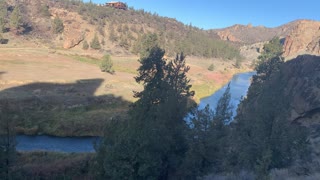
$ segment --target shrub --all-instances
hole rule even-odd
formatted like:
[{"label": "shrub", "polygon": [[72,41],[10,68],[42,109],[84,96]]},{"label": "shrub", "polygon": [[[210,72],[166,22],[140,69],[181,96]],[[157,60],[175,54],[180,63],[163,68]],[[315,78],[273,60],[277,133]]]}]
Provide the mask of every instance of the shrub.
[{"label": "shrub", "polygon": [[107,72],[113,74],[114,72],[112,59],[111,59],[110,55],[104,55],[101,61],[100,68],[102,72]]},{"label": "shrub", "polygon": [[64,31],[64,27],[63,22],[59,17],[55,17],[53,21],[53,32],[57,34],[60,33],[62,33]]},{"label": "shrub", "polygon": [[240,59],[236,59],[235,66],[237,69],[241,68],[241,66],[242,60]]},{"label": "shrub", "polygon": [[41,5],[39,8],[39,12],[42,16],[46,17],[50,17],[51,15],[51,13],[49,11],[49,7],[46,5]]},{"label": "shrub", "polygon": [[101,49],[101,46],[97,35],[96,33],[90,44],[90,47],[93,49],[97,50]]},{"label": "shrub", "polygon": [[211,64],[208,68],[209,71],[213,71],[214,69],[214,64]]},{"label": "shrub", "polygon": [[89,45],[87,41],[85,40],[84,40],[82,49],[83,48],[85,50],[87,50],[89,47]]}]

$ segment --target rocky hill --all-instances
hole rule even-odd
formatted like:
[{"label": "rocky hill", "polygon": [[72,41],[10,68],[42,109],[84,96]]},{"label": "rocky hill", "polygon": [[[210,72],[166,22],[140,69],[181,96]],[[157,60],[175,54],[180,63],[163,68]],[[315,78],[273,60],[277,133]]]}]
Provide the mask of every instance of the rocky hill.
[{"label": "rocky hill", "polygon": [[[0,42],[3,44],[14,45],[24,45],[50,48],[55,49],[59,48],[70,49],[86,53],[84,46],[87,42],[90,51],[90,44],[96,34],[101,46],[98,50],[102,53],[107,53],[115,55],[127,55],[138,54],[142,43],[146,34],[150,33],[154,33],[158,35],[158,40],[162,48],[166,49],[167,55],[172,56],[177,52],[183,51],[188,55],[206,57],[206,58],[239,59],[241,55],[249,59],[253,60],[257,58],[262,50],[263,43],[270,40],[276,36],[283,38],[284,48],[284,56],[291,58],[299,54],[320,54],[320,46],[319,42],[320,38],[320,22],[308,20],[298,20],[273,28],[268,28],[263,26],[241,25],[238,24],[233,26],[221,29],[203,30],[193,26],[184,24],[172,18],[164,17],[141,10],[137,10],[130,8],[127,10],[123,10],[100,6],[90,3],[83,3],[78,1],[62,0],[41,0],[37,1],[27,0],[6,0],[4,5],[0,3],[1,7],[0,18],[0,25],[3,37]],[[11,28],[11,23],[13,11],[17,6],[19,9],[20,15],[20,29]],[[64,30],[60,32],[53,32],[55,18],[61,19],[63,24]]]},{"label": "rocky hill", "polygon": [[288,35],[286,36],[284,44],[284,55],[287,56],[293,56],[297,54],[315,54],[319,55],[320,53],[320,22],[307,20],[303,20],[298,22],[297,23]]},{"label": "rocky hill", "polygon": [[295,57],[300,54],[311,54],[320,55],[320,21],[304,20],[297,20],[278,27],[273,28],[269,28],[262,26],[253,27],[252,25],[235,25],[227,28],[214,30],[210,30],[209,33],[217,35],[220,39],[238,44],[242,44],[246,45],[241,48],[242,53],[245,57],[254,59],[258,56],[261,49],[261,43],[269,40],[276,36],[277,36],[283,39],[284,49],[283,48],[284,53],[283,55],[289,59]]},{"label": "rocky hill", "polygon": [[292,30],[299,22],[300,21],[295,21],[288,23],[275,28],[268,28],[264,26],[253,26],[250,24],[246,25],[242,25],[238,24],[226,28],[209,30],[209,32],[213,34],[217,34],[220,38],[220,39],[233,42],[245,44],[253,44],[255,43],[267,41],[271,39],[276,36],[280,37],[284,37],[288,35]]},{"label": "rocky hill", "polygon": [[[1,7],[0,19],[3,19],[3,37],[9,40],[8,44],[13,45],[15,40],[19,40],[16,44],[33,43],[37,45],[52,48],[59,48],[70,49],[80,51],[87,49],[84,44],[89,44],[89,50],[94,49],[114,55],[118,54],[127,55],[138,54],[146,34],[152,33],[157,34],[157,40],[161,47],[165,49],[168,56],[172,56],[181,51],[188,55],[212,58],[233,59],[240,58],[239,50],[234,46],[227,42],[222,41],[215,36],[212,36],[205,31],[193,26],[186,25],[172,18],[164,17],[141,10],[137,10],[130,8],[127,10],[123,10],[80,1],[60,0],[41,0],[37,1],[27,0],[19,0],[15,1],[7,0],[5,4]],[[100,45],[98,48],[90,48],[92,40],[96,36]],[[56,32],[56,23],[62,20],[63,28]],[[19,20],[18,27],[12,27],[12,20]],[[18,15],[14,18],[15,12],[18,8]]]}]

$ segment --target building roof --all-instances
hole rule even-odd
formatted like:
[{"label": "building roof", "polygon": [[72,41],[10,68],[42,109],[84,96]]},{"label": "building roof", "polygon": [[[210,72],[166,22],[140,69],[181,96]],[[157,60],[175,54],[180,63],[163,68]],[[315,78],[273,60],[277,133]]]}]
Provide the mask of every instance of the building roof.
[{"label": "building roof", "polygon": [[111,2],[107,2],[107,4],[119,3],[123,3],[119,1],[109,1]]}]

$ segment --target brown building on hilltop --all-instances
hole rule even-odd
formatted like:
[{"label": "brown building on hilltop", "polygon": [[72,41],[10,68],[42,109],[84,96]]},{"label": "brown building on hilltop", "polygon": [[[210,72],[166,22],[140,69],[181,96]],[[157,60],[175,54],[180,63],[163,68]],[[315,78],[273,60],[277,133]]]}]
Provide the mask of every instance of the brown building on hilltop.
[{"label": "brown building on hilltop", "polygon": [[126,4],[122,2],[117,2],[114,1],[106,3],[107,6],[119,9],[127,10],[127,5]]}]

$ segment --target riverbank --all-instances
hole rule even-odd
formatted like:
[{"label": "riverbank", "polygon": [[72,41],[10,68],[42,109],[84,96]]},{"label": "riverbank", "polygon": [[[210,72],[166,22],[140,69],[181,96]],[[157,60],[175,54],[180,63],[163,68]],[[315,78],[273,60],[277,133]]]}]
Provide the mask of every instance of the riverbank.
[{"label": "riverbank", "polygon": [[[67,137],[41,136],[29,136],[21,135],[17,137],[17,151],[36,151],[40,150],[45,151],[53,151],[71,153],[78,152],[94,152],[93,144],[100,141],[100,139],[96,137]],[[256,72],[248,72],[246,73],[241,73],[234,75],[230,83],[231,104],[233,105],[233,114],[235,117],[237,107],[242,97],[246,96],[249,87],[251,82],[251,78]],[[227,84],[209,97],[202,99],[199,105],[200,109],[204,108],[208,103],[213,110],[214,110],[217,102],[225,91]]]},{"label": "riverbank", "polygon": [[[36,135],[49,135],[63,137],[103,136],[105,123],[112,119],[119,117],[124,119],[131,103],[135,101],[132,91],[139,91],[143,88],[133,80],[137,72],[136,70],[139,66],[138,57],[120,57],[116,56],[112,57],[116,73],[112,75],[110,74],[101,72],[98,66],[99,58],[81,55],[63,51],[55,52],[51,52],[47,49],[21,48],[17,49],[13,48],[0,49],[0,67],[2,70],[0,73],[0,101],[7,99],[15,115],[15,129],[17,134]],[[236,69],[232,60],[213,59],[209,59],[194,57],[187,57],[187,65],[191,67],[187,77],[191,79],[192,88],[196,93],[194,100],[199,103],[201,98],[208,96],[217,90],[229,81],[235,73],[247,71],[250,64],[249,62],[243,62],[243,69]],[[215,66],[213,71],[207,70],[211,63]]]},{"label": "riverbank", "polygon": [[16,155],[15,162],[11,168],[12,179],[26,179],[24,180],[33,179],[75,179],[79,180],[84,179],[94,179],[90,172],[90,166],[91,168],[94,161],[95,153],[69,153],[47,152],[18,152]]}]

